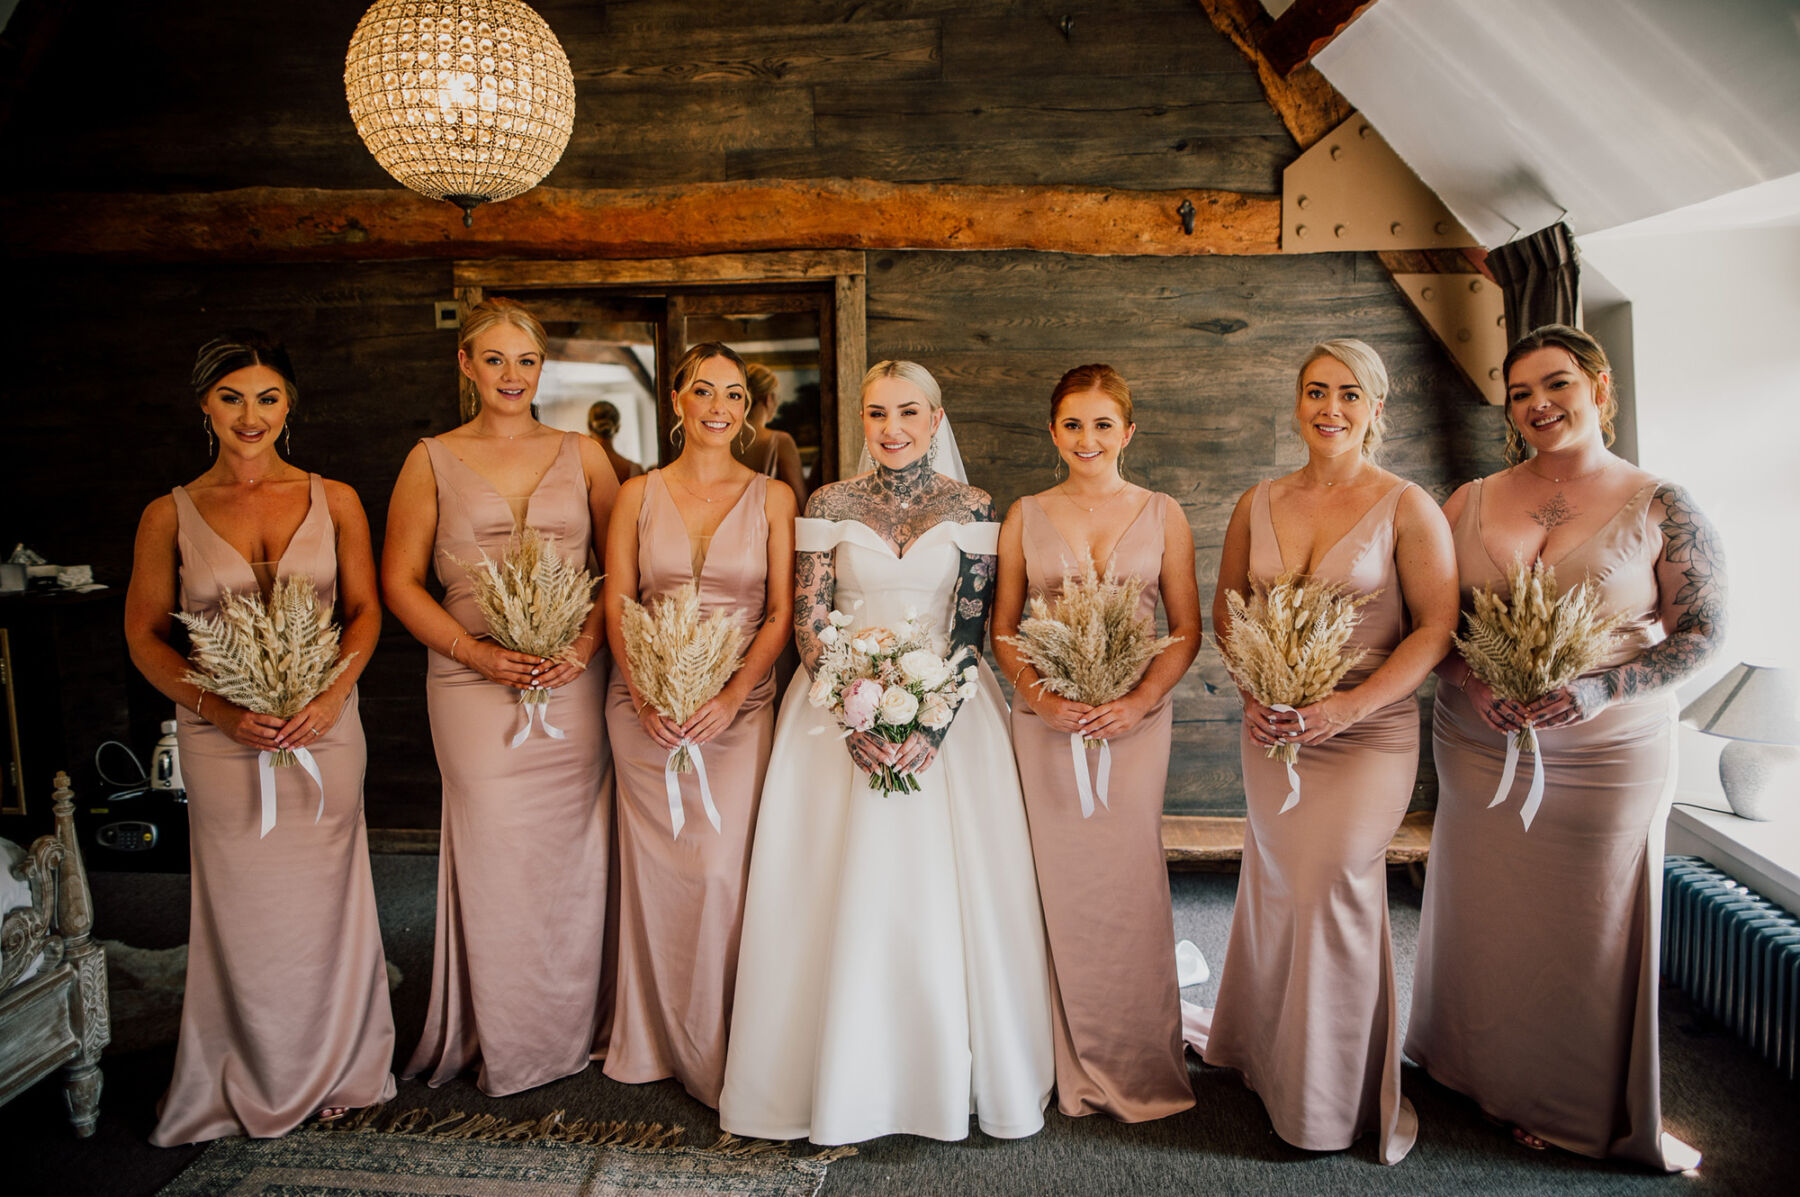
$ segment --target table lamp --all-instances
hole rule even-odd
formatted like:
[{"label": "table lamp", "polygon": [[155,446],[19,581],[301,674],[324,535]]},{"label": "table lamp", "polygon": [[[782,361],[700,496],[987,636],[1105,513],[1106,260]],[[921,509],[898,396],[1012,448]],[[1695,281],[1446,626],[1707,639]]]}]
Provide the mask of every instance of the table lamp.
[{"label": "table lamp", "polygon": [[1720,779],[1733,812],[1750,820],[1768,820],[1790,808],[1800,794],[1800,722],[1800,672],[1786,668],[1739,663],[1683,711],[1681,718],[1702,732],[1730,739],[1720,755]]}]

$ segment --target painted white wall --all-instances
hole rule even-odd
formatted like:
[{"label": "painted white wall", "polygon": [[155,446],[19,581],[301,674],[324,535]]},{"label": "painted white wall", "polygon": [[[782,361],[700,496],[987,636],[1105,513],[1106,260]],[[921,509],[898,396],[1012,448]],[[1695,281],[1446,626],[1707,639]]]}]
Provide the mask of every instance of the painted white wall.
[{"label": "painted white wall", "polygon": [[[1691,700],[1736,660],[1768,661],[1800,668],[1800,391],[1800,225],[1786,223],[1759,227],[1664,233],[1627,229],[1580,239],[1584,265],[1602,273],[1631,303],[1638,456],[1641,466],[1685,485],[1722,534],[1729,568],[1732,623],[1725,650],[1705,674],[1681,689],[1682,700]],[[1717,792],[1716,761],[1723,741],[1684,729],[1680,789],[1686,793]]]}]

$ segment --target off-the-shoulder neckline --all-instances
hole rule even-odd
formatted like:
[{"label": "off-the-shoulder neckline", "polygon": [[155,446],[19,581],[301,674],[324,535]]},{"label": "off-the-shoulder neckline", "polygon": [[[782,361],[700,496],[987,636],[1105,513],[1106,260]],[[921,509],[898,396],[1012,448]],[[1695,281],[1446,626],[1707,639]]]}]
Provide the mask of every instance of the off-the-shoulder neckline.
[{"label": "off-the-shoulder neckline", "polygon": [[956,530],[968,530],[986,528],[999,529],[999,524],[994,521],[978,521],[960,522],[952,520],[942,520],[925,530],[908,545],[905,551],[898,551],[879,533],[863,521],[855,519],[830,520],[803,516],[797,523],[807,523],[841,528],[847,530],[860,529],[867,534],[869,543],[865,547],[878,547],[899,562],[903,560],[935,533],[946,527]]}]

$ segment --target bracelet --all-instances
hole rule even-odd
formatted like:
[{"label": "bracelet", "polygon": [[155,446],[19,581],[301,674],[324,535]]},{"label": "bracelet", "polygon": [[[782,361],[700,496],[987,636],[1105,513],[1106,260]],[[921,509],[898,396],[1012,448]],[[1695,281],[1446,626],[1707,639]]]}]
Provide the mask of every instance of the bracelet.
[{"label": "bracelet", "polygon": [[1026,663],[1021,665],[1015,673],[1011,683],[1014,690],[1018,689],[1019,679],[1027,668],[1031,668],[1030,663]]},{"label": "bracelet", "polygon": [[194,709],[194,713],[198,718],[205,719],[202,711],[204,700],[207,694],[205,690],[200,690]]},{"label": "bracelet", "polygon": [[460,641],[466,633],[455,636],[447,651],[446,655],[456,663],[461,664],[460,659],[455,657],[455,649]]}]

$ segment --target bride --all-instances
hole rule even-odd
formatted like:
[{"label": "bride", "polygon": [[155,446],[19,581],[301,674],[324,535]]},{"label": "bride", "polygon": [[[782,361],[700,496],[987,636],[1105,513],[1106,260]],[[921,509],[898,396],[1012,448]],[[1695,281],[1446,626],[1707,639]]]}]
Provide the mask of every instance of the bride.
[{"label": "bride", "polygon": [[[808,703],[808,674],[797,674],[782,706],[756,830],[720,1118],[723,1129],[741,1136],[839,1145],[899,1132],[952,1141],[967,1137],[971,1112],[988,1136],[1017,1139],[1040,1130],[1053,1076],[1046,956],[1025,816],[998,685],[983,664],[980,683],[947,728],[893,745],[861,732],[842,741],[831,713]],[[855,627],[898,623],[911,607],[948,633],[951,649],[982,644],[992,599],[998,531],[990,496],[945,474],[963,475],[934,378],[915,362],[874,365],[862,382],[862,417],[873,471],[817,491],[796,527],[796,630],[800,654],[811,672],[832,610],[849,614]],[[913,771],[922,789],[886,798],[868,785],[867,773],[882,763]]]}]

